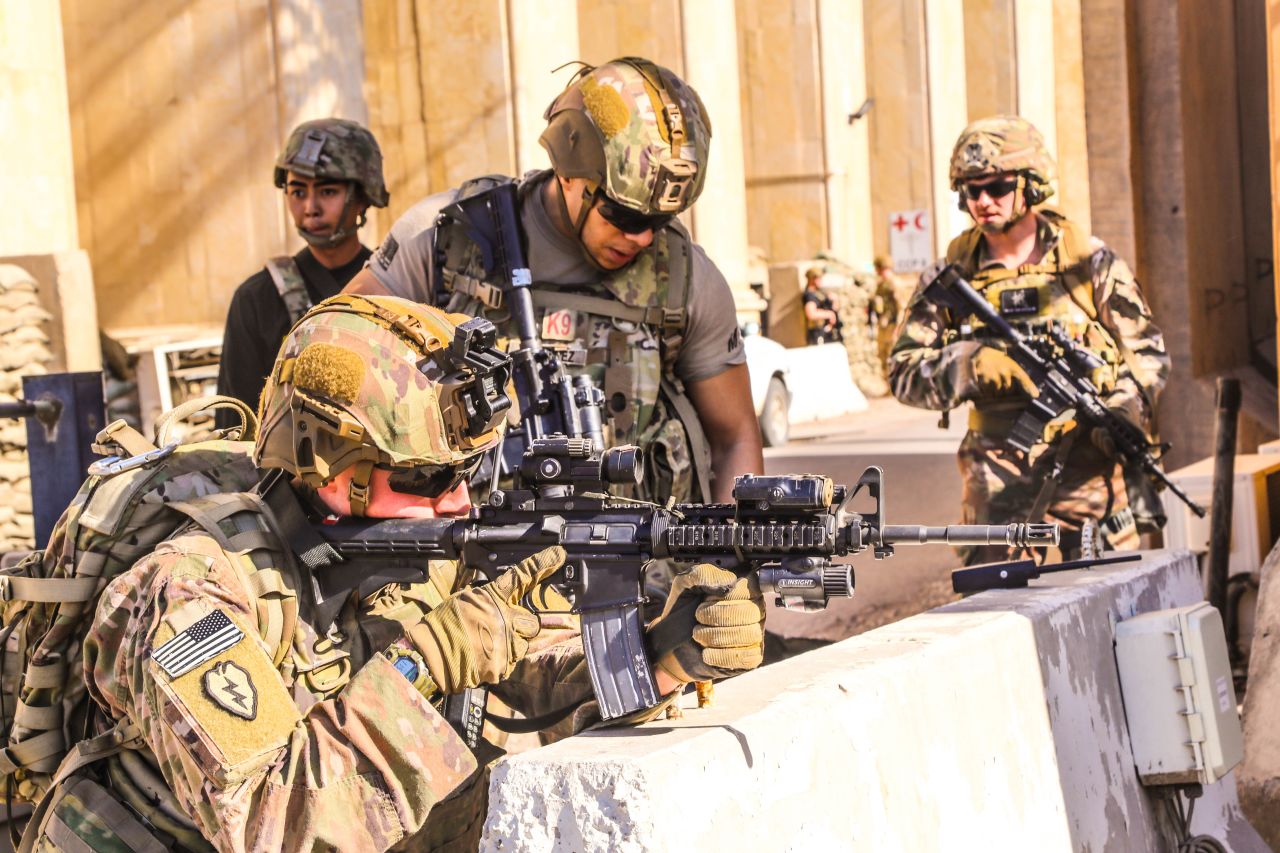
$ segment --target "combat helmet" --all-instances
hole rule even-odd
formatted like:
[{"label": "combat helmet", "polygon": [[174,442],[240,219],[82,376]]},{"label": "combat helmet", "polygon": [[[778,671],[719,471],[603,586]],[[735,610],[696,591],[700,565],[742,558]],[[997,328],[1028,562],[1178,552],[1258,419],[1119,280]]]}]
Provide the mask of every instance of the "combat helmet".
[{"label": "combat helmet", "polygon": [[613,202],[642,216],[674,216],[692,205],[704,186],[711,133],[709,117],[696,91],[668,69],[643,58],[623,57],[595,67],[585,64],[544,113],[548,124],[540,138],[557,176],[586,179],[583,211],[576,226],[580,233],[593,196],[598,192]]},{"label": "combat helmet", "polygon": [[[284,188],[289,170],[306,177],[348,182],[359,187],[368,203],[375,207],[384,208],[389,204],[389,194],[384,181],[381,151],[373,134],[357,122],[335,118],[323,118],[302,123],[294,129],[275,164],[273,178],[276,188]],[[325,237],[317,237],[298,228],[299,235],[310,244],[321,246],[335,245],[348,237],[355,229],[340,229]],[[347,208],[357,200],[349,192],[343,214],[345,220]],[[356,229],[364,224],[362,215]]]},{"label": "combat helmet", "polygon": [[475,469],[484,451],[497,444],[511,401],[509,394],[510,357],[496,348],[496,329],[488,320],[455,314],[395,297],[342,294],[321,302],[297,322],[286,337],[258,405],[261,425],[253,456],[258,467],[284,469],[317,489],[354,466],[350,495],[353,514],[362,514],[368,498],[368,484],[375,466],[390,469],[393,489],[428,496],[442,495]]},{"label": "combat helmet", "polygon": [[974,121],[962,131],[952,152],[950,163],[950,185],[953,190],[958,190],[962,182],[985,176],[1003,173],[1016,173],[1025,179],[1027,205],[1032,206],[1045,202],[1054,192],[1051,182],[1056,178],[1056,166],[1041,133],[1026,119],[1013,115],[998,115]]}]

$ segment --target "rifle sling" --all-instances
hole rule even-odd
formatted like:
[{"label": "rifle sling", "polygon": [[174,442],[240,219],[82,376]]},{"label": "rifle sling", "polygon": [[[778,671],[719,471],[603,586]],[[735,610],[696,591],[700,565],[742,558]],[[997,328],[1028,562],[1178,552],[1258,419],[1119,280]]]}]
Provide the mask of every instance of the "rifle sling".
[{"label": "rifle sling", "polygon": [[668,326],[675,322],[678,311],[670,311],[658,306],[641,307],[628,305],[618,300],[585,294],[545,288],[532,288],[530,294],[535,307],[554,311],[563,310],[580,311],[623,321],[660,326],[666,331]]},{"label": "rifle sling", "polygon": [[[1027,522],[1032,524],[1041,522],[1051,502],[1060,480],[1060,474],[1045,477],[1045,478],[1027,516]],[[1076,429],[1070,432],[1061,439],[1054,451],[1054,462],[1053,469],[1060,470],[1065,467],[1067,459],[1081,430],[1089,427],[1082,425]]]},{"label": "rifle sling", "polygon": [[555,725],[568,718],[581,706],[581,702],[574,702],[564,707],[534,717],[524,718],[517,718],[487,713],[484,719],[500,730],[509,734],[524,734],[533,733]]}]

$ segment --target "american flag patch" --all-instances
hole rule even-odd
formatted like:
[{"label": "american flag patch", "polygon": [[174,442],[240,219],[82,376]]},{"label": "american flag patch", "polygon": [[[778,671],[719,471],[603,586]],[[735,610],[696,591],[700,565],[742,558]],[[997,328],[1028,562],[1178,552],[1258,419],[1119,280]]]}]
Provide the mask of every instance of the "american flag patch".
[{"label": "american flag patch", "polygon": [[176,678],[234,645],[244,637],[244,633],[221,611],[216,611],[204,617],[153,651],[151,657],[170,678]]}]

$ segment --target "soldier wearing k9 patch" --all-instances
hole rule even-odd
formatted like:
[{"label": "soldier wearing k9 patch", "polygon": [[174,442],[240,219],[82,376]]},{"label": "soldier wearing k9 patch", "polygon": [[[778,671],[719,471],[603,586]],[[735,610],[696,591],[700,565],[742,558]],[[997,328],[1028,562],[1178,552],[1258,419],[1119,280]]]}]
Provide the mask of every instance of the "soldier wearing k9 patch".
[{"label": "soldier wearing k9 patch", "polygon": [[[527,174],[518,181],[519,216],[532,280],[531,292],[544,345],[556,350],[570,373],[590,373],[605,396],[605,440],[611,445],[635,443],[644,451],[645,473],[636,498],[729,502],[735,475],[763,471],[762,449],[731,292],[722,274],[675,217],[693,205],[705,183],[711,130],[709,117],[697,93],[671,71],[644,59],[629,57],[582,69],[546,110],[547,128],[540,138],[553,168]],[[508,332],[500,275],[485,276],[480,250],[461,226],[437,216],[452,201],[511,179],[492,175],[424,199],[402,216],[367,266],[347,287],[348,292],[388,293],[492,320],[504,334]]]},{"label": "soldier wearing k9 patch", "polygon": [[[1056,326],[1096,355],[1103,364],[1091,378],[1111,409],[1153,434],[1154,404],[1167,378],[1169,362],[1161,334],[1131,270],[1111,249],[1044,204],[1054,191],[1055,165],[1038,130],[1019,116],[997,116],[974,122],[961,133],[950,160],[950,183],[975,225],[951,241],[946,256],[921,275],[921,285],[932,280],[944,264],[953,264],[1008,322],[1030,336]],[[1082,530],[1095,531],[1113,549],[1137,548],[1140,532],[1155,531],[1163,521],[1158,499],[1145,479],[1126,480],[1107,432],[1081,428],[1069,415],[1049,424],[1041,441],[1028,454],[1010,447],[1005,438],[1036,389],[1027,374],[1005,353],[1004,343],[973,318],[958,319],[924,299],[918,286],[890,356],[890,380],[894,396],[908,405],[945,411],[970,402],[969,429],[959,450],[964,522],[989,524],[1048,519],[1061,524],[1064,555],[1073,556],[1080,551]],[[967,564],[1007,559],[1004,548],[963,548]]]}]

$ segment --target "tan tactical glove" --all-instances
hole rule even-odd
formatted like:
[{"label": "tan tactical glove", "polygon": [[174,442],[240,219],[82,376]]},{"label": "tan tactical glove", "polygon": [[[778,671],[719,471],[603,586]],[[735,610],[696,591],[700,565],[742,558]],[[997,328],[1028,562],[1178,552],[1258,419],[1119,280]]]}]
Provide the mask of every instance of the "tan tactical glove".
[{"label": "tan tactical glove", "polygon": [[763,659],[765,617],[762,597],[756,577],[739,578],[733,572],[708,564],[700,564],[687,573],[676,576],[662,613],[649,627],[649,635],[658,647],[657,665],[679,682],[704,681],[725,677],[758,667]]},{"label": "tan tactical glove", "polygon": [[[1066,436],[1079,428],[1079,424],[1074,415],[1074,410],[1070,410],[1072,415],[1051,421],[1046,426],[1044,433],[1044,441],[1049,444],[1061,442]],[[1118,448],[1112,435],[1104,427],[1094,427],[1089,430],[1088,436],[1090,441],[1102,455],[1109,459],[1115,459],[1118,454]],[[1113,409],[1114,413],[1127,419],[1127,415],[1123,410]]]},{"label": "tan tactical glove", "polygon": [[971,365],[974,378],[981,393],[988,396],[1008,396],[1020,391],[1034,397],[1038,395],[1038,390],[1025,370],[1010,357],[1000,350],[984,346],[978,349],[972,360]]},{"label": "tan tactical glove", "polygon": [[524,596],[563,565],[567,555],[561,547],[553,546],[526,559],[491,583],[457,592],[406,631],[408,639],[422,656],[438,688],[446,695],[456,693],[466,688],[497,683],[507,676],[526,653],[530,641],[540,630],[539,618],[519,603]]}]

